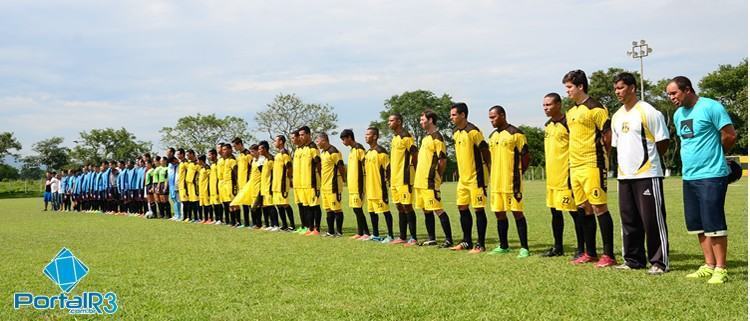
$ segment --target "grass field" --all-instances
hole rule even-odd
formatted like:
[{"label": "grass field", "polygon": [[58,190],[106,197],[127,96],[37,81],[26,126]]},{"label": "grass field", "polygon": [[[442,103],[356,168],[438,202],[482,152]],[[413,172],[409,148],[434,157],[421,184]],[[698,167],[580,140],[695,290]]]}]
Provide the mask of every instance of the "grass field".
[{"label": "grass field", "polygon": [[[696,238],[686,234],[682,211],[681,180],[673,178],[664,181],[671,247],[671,272],[654,278],[643,271],[620,271],[567,264],[573,239],[572,222],[566,217],[566,257],[545,259],[535,255],[522,261],[512,256],[471,255],[432,248],[408,248],[342,239],[311,238],[288,233],[259,231],[98,214],[59,213],[41,212],[41,199],[0,199],[0,240],[3,245],[0,267],[0,296],[4,300],[0,320],[74,319],[62,311],[13,310],[12,304],[13,291],[28,291],[35,294],[56,295],[60,289],[42,274],[42,269],[63,246],[68,248],[91,269],[72,293],[95,291],[117,293],[120,308],[113,320],[335,320],[339,319],[442,320],[747,320],[747,287],[747,178],[729,187],[726,206],[729,229],[729,284],[713,286],[702,280],[685,279],[685,275],[703,263]],[[532,255],[550,247],[549,213],[545,206],[543,181],[527,182],[525,198]],[[452,217],[454,235],[461,237],[454,201],[454,184],[445,184],[443,197]],[[488,247],[495,247],[497,235],[492,217],[488,229]],[[346,212],[345,227],[350,236],[357,224],[351,212]],[[616,182],[610,181],[610,204],[616,204]],[[511,247],[517,249],[515,229],[511,222]],[[610,205],[619,231],[618,206]],[[421,213],[417,216],[424,235]],[[622,246],[616,235],[616,250]],[[84,320],[98,317],[77,316]]]}]

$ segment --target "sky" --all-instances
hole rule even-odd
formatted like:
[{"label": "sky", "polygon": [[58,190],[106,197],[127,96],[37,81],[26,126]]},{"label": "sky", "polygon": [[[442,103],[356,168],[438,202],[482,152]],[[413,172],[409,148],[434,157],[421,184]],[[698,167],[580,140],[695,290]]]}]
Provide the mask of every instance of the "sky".
[{"label": "sky", "polygon": [[71,148],[81,132],[97,128],[127,128],[140,140],[152,141],[156,151],[162,151],[159,128],[175,125],[178,118],[196,113],[241,116],[254,128],[254,116],[280,93],[295,93],[306,102],[328,104],[338,113],[340,128],[353,128],[360,141],[369,122],[377,119],[386,98],[422,88],[438,95],[446,93],[470,106],[469,120],[488,133],[487,107],[498,104],[505,106],[510,124],[541,126],[546,120],[541,108],[542,96],[550,92],[565,93],[560,79],[568,70],[579,69],[589,72],[614,67],[637,71],[640,62],[626,55],[633,40],[645,39],[654,51],[644,61],[646,78],[656,80],[684,74],[695,82],[721,64],[737,64],[748,55],[748,1],[635,0],[627,1],[165,1],[155,0],[115,1],[58,1],[0,1],[0,132],[11,131],[23,145],[22,155],[30,155],[33,142],[60,135]]}]

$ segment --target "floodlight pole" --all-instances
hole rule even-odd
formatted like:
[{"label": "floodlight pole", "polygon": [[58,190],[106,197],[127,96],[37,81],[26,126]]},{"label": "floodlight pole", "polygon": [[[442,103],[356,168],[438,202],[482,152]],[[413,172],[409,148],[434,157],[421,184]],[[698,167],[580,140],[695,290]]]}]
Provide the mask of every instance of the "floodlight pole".
[{"label": "floodlight pole", "polygon": [[653,49],[649,47],[645,40],[640,40],[640,42],[636,41],[632,42],[632,50],[627,52],[627,55],[635,59],[640,59],[640,78],[641,96],[641,100],[645,100],[644,86],[643,63],[643,58],[649,55],[649,53],[653,52]]}]

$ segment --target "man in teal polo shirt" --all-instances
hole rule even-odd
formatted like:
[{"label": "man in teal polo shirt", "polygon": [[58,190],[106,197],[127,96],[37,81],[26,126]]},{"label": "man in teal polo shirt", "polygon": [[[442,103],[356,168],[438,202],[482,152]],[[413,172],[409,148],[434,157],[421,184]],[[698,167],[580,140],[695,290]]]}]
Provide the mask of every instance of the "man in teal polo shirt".
[{"label": "man in teal polo shirt", "polygon": [[708,284],[722,284],[728,280],[726,267],[727,233],[724,205],[727,188],[729,170],[724,154],[730,150],[736,141],[736,133],[729,116],[724,107],[717,101],[697,95],[689,79],[681,75],[672,79],[667,86],[666,91],[673,104],[679,107],[674,115],[674,122],[680,143],[678,147],[682,162],[684,211],[688,233],[697,234],[704,255],[705,263],[696,271],[687,275],[688,278],[697,278],[710,277]]}]

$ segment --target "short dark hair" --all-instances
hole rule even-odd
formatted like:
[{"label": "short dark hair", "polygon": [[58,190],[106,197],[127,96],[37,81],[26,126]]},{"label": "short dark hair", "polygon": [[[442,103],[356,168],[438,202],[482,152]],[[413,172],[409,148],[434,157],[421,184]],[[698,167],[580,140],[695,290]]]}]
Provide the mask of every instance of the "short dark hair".
[{"label": "short dark hair", "polygon": [[184,154],[185,152],[186,151],[182,148],[178,148],[180,149],[177,149],[177,152]]},{"label": "short dark hair", "polygon": [[401,122],[403,122],[403,116],[399,113],[393,113],[389,116],[393,116],[395,117]]},{"label": "short dark hair", "polygon": [[191,149],[190,149],[185,153],[190,154],[191,154],[195,155],[195,151]]},{"label": "short dark hair", "polygon": [[199,157],[198,155],[198,160],[204,162],[205,164],[206,160],[206,155],[200,155]]},{"label": "short dark hair", "polygon": [[296,137],[299,136],[299,132],[298,134],[299,129],[296,130],[290,133],[292,137]]},{"label": "short dark hair", "polygon": [[626,85],[629,86],[635,86],[636,84],[636,80],[633,74],[628,72],[622,72],[624,73],[619,73],[614,79],[614,84],[616,84],[621,81]]},{"label": "short dark hair", "polygon": [[217,153],[216,149],[210,149],[208,152],[208,154],[212,154],[216,155]]},{"label": "short dark hair", "polygon": [[341,132],[340,137],[342,139],[346,138],[348,137],[354,139],[354,134],[352,129],[345,129]]},{"label": "short dark hair", "polygon": [[286,137],[283,135],[278,135],[277,134],[276,139],[279,139],[283,142],[281,143],[286,143]]},{"label": "short dark hair", "polygon": [[552,98],[553,102],[557,103],[561,103],[562,101],[562,100],[561,96],[557,93],[551,92],[553,93],[549,93],[543,97],[548,98]]},{"label": "short dark hair", "polygon": [[692,91],[694,94],[695,92],[694,88],[691,82],[687,77],[683,76],[678,76],[673,78],[670,82],[671,83],[675,83],[681,91]]},{"label": "short dark hair", "polygon": [[325,140],[326,141],[330,141],[327,133],[323,132],[317,134],[317,137]]},{"label": "short dark hair", "polygon": [[456,109],[457,111],[457,113],[462,113],[466,116],[464,117],[468,117],[468,107],[465,103],[461,102],[457,102],[459,103],[454,103],[451,107],[451,109]]},{"label": "short dark hair", "polygon": [[438,116],[436,112],[431,109],[426,109],[428,110],[423,111],[421,115],[423,115],[430,121],[435,125],[437,125],[438,120]]},{"label": "short dark hair", "polygon": [[501,114],[506,115],[505,109],[503,107],[499,105],[496,105],[489,108],[489,111],[495,110],[497,113]]},{"label": "short dark hair", "polygon": [[175,148],[171,147],[170,146],[167,150],[172,153],[173,153],[177,152],[175,150]]},{"label": "short dark hair", "polygon": [[305,133],[306,134],[310,134],[311,132],[310,128],[307,126],[303,126],[298,129],[298,132],[301,131]]},{"label": "short dark hair", "polygon": [[243,142],[241,138],[237,137],[236,137],[232,140],[232,144],[243,144]]},{"label": "short dark hair", "polygon": [[249,150],[257,150],[259,145],[257,144],[252,144],[249,148]]},{"label": "short dark hair", "polygon": [[562,83],[570,82],[576,86],[583,86],[584,93],[588,93],[588,81],[585,72],[579,69],[573,70],[565,74],[562,80]]},{"label": "short dark hair", "polygon": [[258,146],[262,146],[263,147],[268,151],[270,149],[270,145],[269,144],[266,140],[263,140],[258,143]]},{"label": "short dark hair", "polygon": [[367,130],[370,131],[374,131],[377,137],[379,138],[379,129],[376,127],[368,127]]}]

